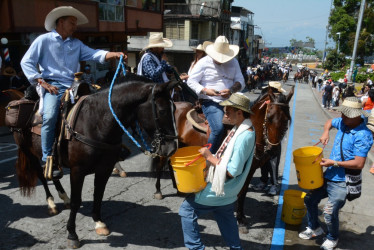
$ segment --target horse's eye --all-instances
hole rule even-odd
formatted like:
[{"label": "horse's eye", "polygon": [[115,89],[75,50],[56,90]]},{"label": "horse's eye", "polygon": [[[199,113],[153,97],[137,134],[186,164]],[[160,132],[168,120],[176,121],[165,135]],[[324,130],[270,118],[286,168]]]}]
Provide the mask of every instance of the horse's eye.
[{"label": "horse's eye", "polygon": [[159,110],[159,115],[162,116],[166,116],[167,114],[167,110]]}]

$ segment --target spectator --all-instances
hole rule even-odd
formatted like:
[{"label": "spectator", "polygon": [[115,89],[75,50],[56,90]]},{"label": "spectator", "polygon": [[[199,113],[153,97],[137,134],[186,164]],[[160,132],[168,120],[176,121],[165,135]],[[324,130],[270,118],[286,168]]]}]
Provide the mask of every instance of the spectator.
[{"label": "spectator", "polygon": [[91,72],[91,66],[87,64],[84,68],[84,72],[82,76],[82,80],[88,84],[90,85],[95,83],[93,76]]},{"label": "spectator", "polygon": [[[327,232],[326,239],[321,246],[322,249],[333,249],[337,246],[339,238],[339,211],[345,204],[347,197],[346,177],[348,171],[357,170],[361,170],[364,166],[367,155],[373,143],[373,138],[372,134],[363,121],[360,115],[369,116],[366,112],[361,109],[361,104],[357,97],[347,97],[342,104],[337,108],[342,114],[341,118],[330,119],[325,124],[323,133],[320,140],[325,146],[329,141],[329,130],[334,127],[338,130],[334,141],[332,150],[329,158],[322,158],[320,165],[327,168],[324,174],[324,183],[322,187],[310,191],[304,199],[307,210],[308,225],[305,231],[299,233],[299,237],[303,239],[311,239],[323,234],[324,232],[320,225],[318,218],[318,205],[322,199],[328,197],[328,199],[323,209],[323,213],[327,228]],[[349,189],[349,193],[355,192],[357,195],[360,191],[362,186],[356,185],[357,188]],[[349,179],[350,183],[356,180]]]},{"label": "spectator", "polygon": [[331,86],[331,82],[332,81],[328,80],[323,90],[322,97],[323,106],[325,109],[329,109],[330,107],[332,96],[332,94],[333,86]]}]

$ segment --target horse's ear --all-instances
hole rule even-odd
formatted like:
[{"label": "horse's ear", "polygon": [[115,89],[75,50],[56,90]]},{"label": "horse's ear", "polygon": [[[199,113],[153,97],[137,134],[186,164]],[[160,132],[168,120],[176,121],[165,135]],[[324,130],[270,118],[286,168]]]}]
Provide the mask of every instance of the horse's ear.
[{"label": "horse's ear", "polygon": [[268,88],[268,94],[271,101],[272,102],[276,101],[275,100],[275,96],[271,87],[269,85]]},{"label": "horse's ear", "polygon": [[291,90],[287,96],[286,99],[287,103],[289,103],[294,93],[295,86],[294,85],[291,89]]}]

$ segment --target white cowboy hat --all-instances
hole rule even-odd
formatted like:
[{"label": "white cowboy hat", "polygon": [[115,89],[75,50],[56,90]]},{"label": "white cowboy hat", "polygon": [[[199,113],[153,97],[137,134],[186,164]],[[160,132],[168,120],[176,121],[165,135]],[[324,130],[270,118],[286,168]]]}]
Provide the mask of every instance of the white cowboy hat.
[{"label": "white cowboy hat", "polygon": [[192,49],[196,52],[197,51],[204,51],[203,45],[201,44],[200,44],[195,48]]},{"label": "white cowboy hat", "polygon": [[264,86],[263,88],[272,87],[278,90],[279,92],[284,93],[287,91],[282,88],[282,84],[279,82],[273,81],[269,81],[269,82],[268,86]]},{"label": "white cowboy hat", "polygon": [[250,108],[250,99],[242,93],[240,92],[236,92],[231,95],[228,100],[223,101],[219,103],[219,105],[224,106],[231,106],[239,109],[248,113],[253,114],[253,113]]},{"label": "white cowboy hat", "polygon": [[163,38],[161,33],[153,33],[155,34],[151,34],[149,38],[149,42],[147,46],[144,49],[143,47],[143,51],[148,49],[151,48],[169,48],[173,46],[173,44],[171,40],[166,38]]},{"label": "white cowboy hat", "polygon": [[205,41],[203,44],[203,48],[205,52],[207,46],[212,44],[214,43],[210,41]]},{"label": "white cowboy hat", "polygon": [[366,117],[370,116],[369,115],[369,113],[368,113],[362,109],[362,104],[358,98],[356,97],[346,97],[341,105],[332,109],[339,111],[349,118],[354,118],[362,115]]},{"label": "white cowboy hat", "polygon": [[206,52],[211,58],[220,63],[225,63],[231,60],[238,54],[239,50],[239,46],[235,45],[230,45],[226,37],[224,36],[221,36],[217,37],[214,43],[207,46],[206,46],[205,50]]},{"label": "white cowboy hat", "polygon": [[66,16],[73,16],[77,18],[77,25],[85,24],[89,22],[86,16],[78,10],[74,8],[71,6],[61,6],[56,8],[55,8],[51,11],[50,11],[46,17],[45,22],[45,28],[47,31],[51,31],[56,28],[56,20],[61,17]]}]

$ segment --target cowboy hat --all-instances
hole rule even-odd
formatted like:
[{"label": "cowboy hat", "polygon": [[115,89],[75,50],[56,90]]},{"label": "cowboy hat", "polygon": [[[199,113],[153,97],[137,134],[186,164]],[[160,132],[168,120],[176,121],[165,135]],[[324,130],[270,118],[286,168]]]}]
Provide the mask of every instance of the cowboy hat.
[{"label": "cowboy hat", "polygon": [[73,16],[77,18],[77,25],[85,24],[89,22],[86,16],[78,10],[74,8],[71,6],[61,6],[56,8],[55,8],[51,11],[50,11],[46,17],[45,22],[45,28],[47,31],[51,31],[56,28],[56,20],[61,17],[68,16]]},{"label": "cowboy hat", "polygon": [[195,52],[198,51],[204,51],[203,45],[201,44],[199,44],[196,48],[192,48]]},{"label": "cowboy hat", "polygon": [[248,113],[253,114],[253,113],[250,109],[250,99],[242,93],[238,92],[237,93],[233,93],[228,100],[223,101],[219,103],[222,106],[229,106],[234,107]]},{"label": "cowboy hat", "polygon": [[374,133],[374,113],[372,108],[371,113],[368,119],[367,127]]},{"label": "cowboy hat", "polygon": [[168,48],[173,46],[173,44],[171,40],[166,38],[163,38],[161,33],[153,33],[155,34],[151,34],[149,38],[149,42],[147,46],[144,49],[143,47],[143,51],[148,49],[151,48]]},{"label": "cowboy hat", "polygon": [[268,86],[264,86],[263,88],[272,87],[276,89],[280,92],[284,93],[287,91],[282,88],[282,84],[279,82],[273,81],[269,81],[269,82]]},{"label": "cowboy hat", "polygon": [[207,46],[212,44],[214,43],[210,41],[205,41],[203,44],[203,48],[205,52]]},{"label": "cowboy hat", "polygon": [[16,73],[15,69],[9,66],[7,67],[3,70],[3,75],[6,76],[15,76],[16,74]]},{"label": "cowboy hat", "polygon": [[343,102],[341,106],[335,107],[332,109],[339,111],[349,118],[354,118],[363,115],[366,117],[370,116],[369,115],[366,111],[362,110],[362,104],[358,98],[356,97],[346,97]]},{"label": "cowboy hat", "polygon": [[230,45],[226,37],[224,36],[221,36],[217,37],[214,43],[206,46],[205,50],[206,52],[211,58],[220,63],[225,63],[229,61],[235,57],[238,54],[239,50],[239,46],[235,45]]}]

